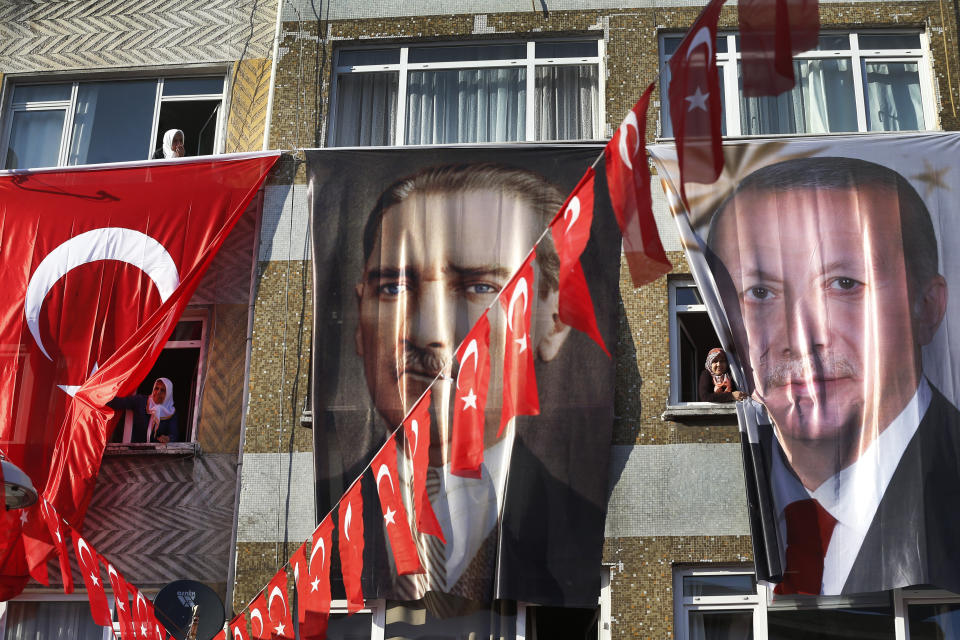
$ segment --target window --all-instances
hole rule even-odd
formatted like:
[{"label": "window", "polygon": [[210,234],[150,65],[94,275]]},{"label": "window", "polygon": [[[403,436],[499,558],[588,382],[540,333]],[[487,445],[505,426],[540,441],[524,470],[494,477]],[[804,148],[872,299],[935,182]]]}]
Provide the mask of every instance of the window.
[{"label": "window", "polygon": [[601,588],[598,606],[594,608],[569,608],[532,605],[519,605],[518,613],[517,637],[527,640],[542,640],[556,638],[576,638],[582,640],[609,640],[612,636],[610,624],[611,589],[610,588],[612,567],[604,567],[601,573]]},{"label": "window", "polygon": [[604,76],[601,69],[604,42],[600,39],[582,40],[422,46],[339,50],[336,58],[331,146],[397,145],[602,139]]},{"label": "window", "polygon": [[669,336],[671,369],[669,405],[680,405],[699,402],[698,393],[698,383],[700,374],[705,368],[706,357],[710,349],[721,346],[709,319],[706,308],[694,282],[689,276],[670,277],[668,286],[670,319]]},{"label": "window", "polygon": [[[69,638],[79,640],[114,640],[113,628],[97,626],[92,619],[86,593],[77,593],[69,595],[47,593],[21,594],[14,600],[0,604],[0,640],[32,640],[38,638]],[[113,594],[107,593],[108,601],[112,611],[113,607]]]},{"label": "window", "polygon": [[[140,384],[135,393],[149,396],[156,378],[167,377],[172,383],[179,435],[176,441],[188,443],[196,441],[196,417],[199,407],[202,364],[205,360],[207,314],[201,311],[187,311],[176,326],[159,358],[147,376]],[[111,442],[115,444],[131,444],[133,425],[132,411],[127,410],[114,431]]]},{"label": "window", "polygon": [[3,169],[15,169],[75,165],[148,159],[161,144],[163,134],[167,129],[176,128],[184,131],[187,156],[211,154],[220,148],[219,134],[223,116],[224,76],[204,76],[196,77],[82,81],[33,84],[26,81],[15,83],[11,88],[4,131]]},{"label": "window", "polygon": [[[732,136],[926,130],[936,127],[935,103],[928,60],[926,34],[917,32],[878,31],[853,33],[821,33],[817,48],[794,57],[794,72],[797,82],[792,90],[775,97],[745,97],[742,93],[738,47],[740,38],[734,34],[719,35],[716,48],[723,107],[723,134]],[[661,64],[669,84],[669,67],[665,64],[682,39],[682,35],[664,35],[661,40]],[[663,90],[661,112],[662,136],[672,137],[667,91]]]}]

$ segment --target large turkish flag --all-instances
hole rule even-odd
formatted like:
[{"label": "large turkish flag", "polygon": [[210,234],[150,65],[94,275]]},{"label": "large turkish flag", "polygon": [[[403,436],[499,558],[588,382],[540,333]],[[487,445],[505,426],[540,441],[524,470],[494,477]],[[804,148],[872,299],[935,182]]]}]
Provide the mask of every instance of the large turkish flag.
[{"label": "large turkish flag", "polygon": [[[79,528],[94,487],[113,411],[104,405],[115,396],[132,393],[156,360],[179,317],[223,241],[261,185],[278,154],[232,156],[216,160],[142,163],[98,169],[76,169],[0,174],[0,373],[0,451],[29,475],[35,487],[72,526]],[[5,539],[0,548],[0,601],[17,594],[27,579],[21,541]],[[10,531],[19,513],[11,512],[0,527]]]}]

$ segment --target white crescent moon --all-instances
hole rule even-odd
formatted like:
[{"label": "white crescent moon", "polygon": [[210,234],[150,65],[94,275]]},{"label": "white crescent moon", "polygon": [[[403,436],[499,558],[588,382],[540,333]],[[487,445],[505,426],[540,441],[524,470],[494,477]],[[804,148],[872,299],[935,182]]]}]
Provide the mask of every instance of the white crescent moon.
[{"label": "white crescent moon", "polygon": [[389,470],[386,464],[381,464],[378,470],[376,477],[376,484],[379,493],[379,484],[383,476],[386,476],[389,482],[391,487],[391,491],[395,493],[395,490]]},{"label": "white crescent moon", "polygon": [[313,546],[310,557],[308,565],[308,573],[313,574],[312,566],[314,558],[318,550],[322,550],[322,560],[321,569],[325,564],[325,540],[321,537]]},{"label": "white crescent moon", "polygon": [[345,529],[344,533],[347,541],[350,541],[349,530],[352,518],[352,504],[348,502],[347,508],[344,520],[344,527]]},{"label": "white crescent moon", "polygon": [[710,35],[710,29],[706,26],[699,29],[694,35],[686,51],[685,59],[689,59],[691,54],[694,49],[702,44],[706,44],[708,51],[707,57],[708,61],[713,54],[713,46]]},{"label": "white crescent moon", "polygon": [[233,635],[236,637],[240,638],[240,640],[244,640],[241,627],[239,625],[235,625],[232,630]]},{"label": "white crescent moon", "polygon": [[269,595],[268,600],[268,610],[272,608],[272,601],[275,597],[279,596],[283,604],[285,613],[287,611],[286,600],[279,586],[274,586]]},{"label": "white crescent moon", "polygon": [[516,287],[515,287],[508,305],[507,313],[508,327],[511,332],[513,331],[512,322],[514,315],[514,306],[521,294],[523,298],[523,310],[525,316],[528,302],[528,290],[526,278],[521,277],[519,280]]},{"label": "white crescent moon", "polygon": [[[640,144],[639,128],[636,114],[632,109],[619,127],[619,134],[618,147],[621,160],[628,169],[633,169],[632,162],[632,156],[639,152]],[[632,126],[637,133],[636,139],[637,141],[631,153],[627,146],[628,129]]]},{"label": "white crescent moon", "polygon": [[569,233],[572,227],[576,222],[580,216],[581,204],[578,196],[574,196],[569,203],[563,215],[564,219],[567,219],[569,214],[569,219],[565,233]]},{"label": "white crescent moon", "polygon": [[251,617],[251,630],[253,620],[257,620],[259,622],[260,630],[254,633],[255,636],[259,636],[263,629],[264,628],[262,615],[258,607],[251,610],[250,619]]},{"label": "white crescent moon", "polygon": [[414,441],[412,451],[412,455],[416,454],[418,442],[418,422],[416,419],[412,419],[410,425],[412,426],[410,427],[414,437]]},{"label": "white crescent moon", "polygon": [[138,617],[140,612],[140,605],[142,601],[144,608],[144,612],[146,612],[146,601],[142,593],[138,591],[136,598],[136,602]]},{"label": "white crescent moon", "polygon": [[109,227],[92,230],[78,235],[59,245],[42,260],[30,278],[24,302],[24,311],[29,329],[41,351],[48,359],[52,360],[41,340],[39,330],[39,317],[44,299],[56,282],[71,270],[86,263],[102,260],[115,260],[128,263],[142,270],[155,283],[162,302],[166,301],[179,284],[179,277],[175,263],[165,248],[152,237],[135,230],[115,227]]},{"label": "white crescent moon", "polygon": [[108,564],[108,575],[113,576],[115,576],[119,578],[119,576],[112,564]]},{"label": "white crescent moon", "polygon": [[[476,339],[472,339],[467,348],[464,352],[464,356],[460,364],[461,371],[462,370],[467,360],[472,356],[474,359],[474,370],[476,371],[478,367],[478,347]],[[457,389],[459,389],[460,376],[458,373],[457,382]]]},{"label": "white crescent moon", "polygon": [[[86,549],[86,550],[91,562],[93,560],[92,553],[89,548],[86,542],[83,538],[78,538],[77,544],[78,552],[78,559],[83,563],[83,550]],[[86,562],[84,562],[85,566],[91,566]]]}]

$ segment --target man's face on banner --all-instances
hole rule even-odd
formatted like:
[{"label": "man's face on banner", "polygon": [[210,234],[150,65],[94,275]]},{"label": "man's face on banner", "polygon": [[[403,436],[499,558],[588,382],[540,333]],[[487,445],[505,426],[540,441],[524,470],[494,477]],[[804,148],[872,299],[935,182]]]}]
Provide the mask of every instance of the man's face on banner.
[{"label": "man's face on banner", "polygon": [[[540,220],[528,202],[509,193],[490,189],[459,192],[416,192],[384,212],[378,237],[356,290],[359,308],[356,348],[362,358],[367,384],[376,406],[390,428],[400,424],[404,416],[440,372],[449,378],[455,349],[485,309],[508,282],[542,231]],[[552,359],[562,342],[553,331],[558,301],[556,291],[534,302],[532,325],[533,339],[541,359]],[[503,313],[497,304],[489,314],[491,329],[491,374],[487,409],[498,408],[503,351]]]},{"label": "man's face on banner", "polygon": [[[836,468],[845,467],[898,415],[916,391],[920,368],[920,345],[929,342],[943,312],[934,307],[943,299],[929,300],[924,288],[909,281],[904,259],[898,199],[892,189],[870,186],[855,189],[748,190],[737,195],[720,214],[710,243],[731,276],[742,316],[742,332],[735,329],[738,351],[749,358],[755,395],[769,409],[788,452],[827,443],[837,444]],[[946,295],[942,286],[932,293]]]}]

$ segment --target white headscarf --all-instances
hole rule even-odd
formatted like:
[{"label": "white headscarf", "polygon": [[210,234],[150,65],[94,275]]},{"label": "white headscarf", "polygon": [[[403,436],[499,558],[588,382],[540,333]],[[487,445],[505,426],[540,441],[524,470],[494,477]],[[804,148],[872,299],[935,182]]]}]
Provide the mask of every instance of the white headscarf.
[{"label": "white headscarf", "polygon": [[172,147],[173,141],[178,132],[183,138],[183,131],[176,129],[170,129],[165,132],[163,137],[162,146],[163,154],[165,159],[170,159],[179,157]]},{"label": "white headscarf", "polygon": [[157,378],[164,384],[166,392],[163,403],[158,404],[153,400],[152,393],[148,396],[147,411],[150,416],[147,432],[146,442],[151,442],[151,437],[160,421],[168,418],[175,414],[173,399],[172,382],[166,378]]}]

